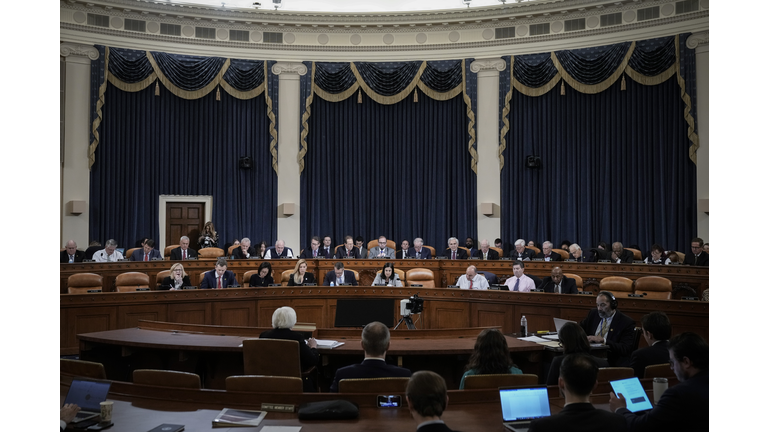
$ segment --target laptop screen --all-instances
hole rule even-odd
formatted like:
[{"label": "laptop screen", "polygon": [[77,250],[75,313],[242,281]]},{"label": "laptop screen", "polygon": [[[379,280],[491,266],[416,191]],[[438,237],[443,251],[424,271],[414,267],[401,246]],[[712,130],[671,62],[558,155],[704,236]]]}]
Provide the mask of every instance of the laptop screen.
[{"label": "laptop screen", "polygon": [[68,404],[73,403],[78,405],[83,411],[94,412],[100,412],[100,403],[106,400],[111,384],[110,382],[87,381],[74,379],[71,384],[66,398],[64,404]]},{"label": "laptop screen", "polygon": [[627,404],[627,409],[632,412],[635,412],[652,409],[652,406],[642,385],[637,377],[634,377],[626,379],[620,380],[610,382],[615,394],[621,393],[625,399]]},{"label": "laptop screen", "polygon": [[537,387],[535,388],[504,388],[500,389],[500,396],[503,419],[505,422],[536,419],[550,416],[550,409],[548,395],[546,387]]}]

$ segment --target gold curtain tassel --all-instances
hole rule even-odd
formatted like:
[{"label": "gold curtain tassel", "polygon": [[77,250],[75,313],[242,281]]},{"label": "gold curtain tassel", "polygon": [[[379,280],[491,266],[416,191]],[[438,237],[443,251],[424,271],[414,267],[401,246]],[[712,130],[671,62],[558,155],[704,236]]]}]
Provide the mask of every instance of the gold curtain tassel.
[{"label": "gold curtain tassel", "polygon": [[159,80],[156,80],[155,95],[155,96],[159,96],[160,94],[159,84]]},{"label": "gold curtain tassel", "polygon": [[216,101],[220,101],[221,100],[220,87],[221,86],[217,86],[216,97]]},{"label": "gold curtain tassel", "polygon": [[414,103],[418,103],[418,88],[414,89],[414,97],[413,101]]},{"label": "gold curtain tassel", "polygon": [[626,75],[622,74],[621,87],[621,91],[625,91],[626,89],[626,85],[625,76]]},{"label": "gold curtain tassel", "polygon": [[560,95],[563,96],[565,95],[565,89],[564,82],[562,79],[561,82]]},{"label": "gold curtain tassel", "polygon": [[362,103],[362,96],[360,88],[358,91],[358,97],[357,101],[359,105],[360,104]]}]

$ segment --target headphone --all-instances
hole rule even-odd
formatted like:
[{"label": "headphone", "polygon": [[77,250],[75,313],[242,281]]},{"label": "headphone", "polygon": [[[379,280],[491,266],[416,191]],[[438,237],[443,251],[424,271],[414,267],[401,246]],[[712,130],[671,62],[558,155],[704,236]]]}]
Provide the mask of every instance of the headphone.
[{"label": "headphone", "polygon": [[618,305],[618,303],[614,295],[609,291],[600,291],[602,292],[598,293],[598,297],[602,295],[610,299],[610,306],[612,310],[613,310],[617,309]]}]

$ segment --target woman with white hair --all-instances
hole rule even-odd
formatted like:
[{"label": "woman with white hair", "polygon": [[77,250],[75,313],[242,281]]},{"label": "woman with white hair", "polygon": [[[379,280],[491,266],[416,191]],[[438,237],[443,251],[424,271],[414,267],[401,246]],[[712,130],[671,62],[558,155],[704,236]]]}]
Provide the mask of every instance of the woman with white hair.
[{"label": "woman with white hair", "polygon": [[[264,332],[258,337],[265,339],[273,339],[294,340],[299,343],[300,353],[300,362],[302,371],[308,370],[319,363],[319,354],[317,350],[317,343],[315,339],[311,337],[305,342],[304,334],[292,330],[297,321],[297,316],[294,309],[286,306],[276,309],[272,316],[272,325],[273,329]],[[305,392],[309,386],[305,382]],[[310,383],[309,388],[312,388]]]}]

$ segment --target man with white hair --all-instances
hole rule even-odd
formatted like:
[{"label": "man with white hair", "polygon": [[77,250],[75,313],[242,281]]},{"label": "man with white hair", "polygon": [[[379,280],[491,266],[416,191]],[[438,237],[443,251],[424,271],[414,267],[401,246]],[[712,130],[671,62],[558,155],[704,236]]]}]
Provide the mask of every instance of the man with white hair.
[{"label": "man with white hair", "polygon": [[458,247],[458,240],[455,236],[448,239],[448,249],[446,249],[443,255],[447,257],[452,260],[464,260],[468,259],[467,251]]},{"label": "man with white hair", "polygon": [[467,269],[465,274],[459,277],[457,284],[460,289],[482,290],[486,290],[489,288],[489,284],[487,280],[483,274],[477,274],[477,270],[474,265],[470,265]]},{"label": "man with white hair", "polygon": [[93,254],[93,260],[97,262],[116,262],[124,258],[121,252],[116,250],[117,246],[117,242],[113,239],[109,239],[105,244],[105,249],[100,250]]},{"label": "man with white hair", "polygon": [[413,242],[415,246],[409,249],[408,256],[413,258],[420,259],[432,259],[431,252],[429,249],[423,247],[423,240],[420,238],[415,238]]},{"label": "man with white hair", "polygon": [[569,259],[573,259],[577,262],[590,262],[592,261],[589,257],[585,256],[584,252],[578,244],[574,243],[569,247],[570,256],[569,254]]},{"label": "man with white hair", "polygon": [[510,256],[512,260],[519,261],[531,260],[534,256],[534,251],[525,247],[525,239],[519,239],[514,243],[515,249],[511,252]]},{"label": "man with white hair", "polygon": [[491,248],[487,239],[480,240],[480,249],[474,253],[473,257],[478,257],[483,260],[499,260],[499,253]]},{"label": "man with white hair", "polygon": [[265,254],[264,259],[290,259],[294,258],[291,248],[285,247],[285,244],[283,240],[277,240],[274,247],[268,249]]},{"label": "man with white hair", "polygon": [[60,257],[60,263],[69,263],[82,262],[86,254],[82,251],[77,250],[77,246],[74,240],[69,240],[65,246],[65,250],[61,252]]},{"label": "man with white hair", "polygon": [[240,240],[240,247],[233,250],[233,259],[245,259],[256,258],[257,254],[255,250],[251,245],[251,240],[247,237]]},{"label": "man with white hair", "polygon": [[[292,330],[297,321],[297,315],[293,308],[285,306],[276,309],[272,316],[272,325],[273,329],[261,333],[259,339],[272,339],[293,340],[298,342],[299,348],[300,362],[301,370],[305,371],[314,366],[318,365],[320,358],[317,348],[317,341],[311,337],[305,341],[304,334]],[[304,383],[304,391],[315,391],[311,382],[307,379]]]},{"label": "man with white hair", "polygon": [[562,257],[557,253],[552,253],[553,245],[550,241],[545,241],[542,245],[542,252],[537,255],[536,258],[543,258],[544,261],[562,261]]},{"label": "man with white hair", "polygon": [[170,258],[172,261],[176,261],[192,259],[197,259],[198,255],[194,249],[189,248],[190,243],[190,239],[186,236],[181,236],[179,243],[179,247],[172,249],[171,252]]}]

